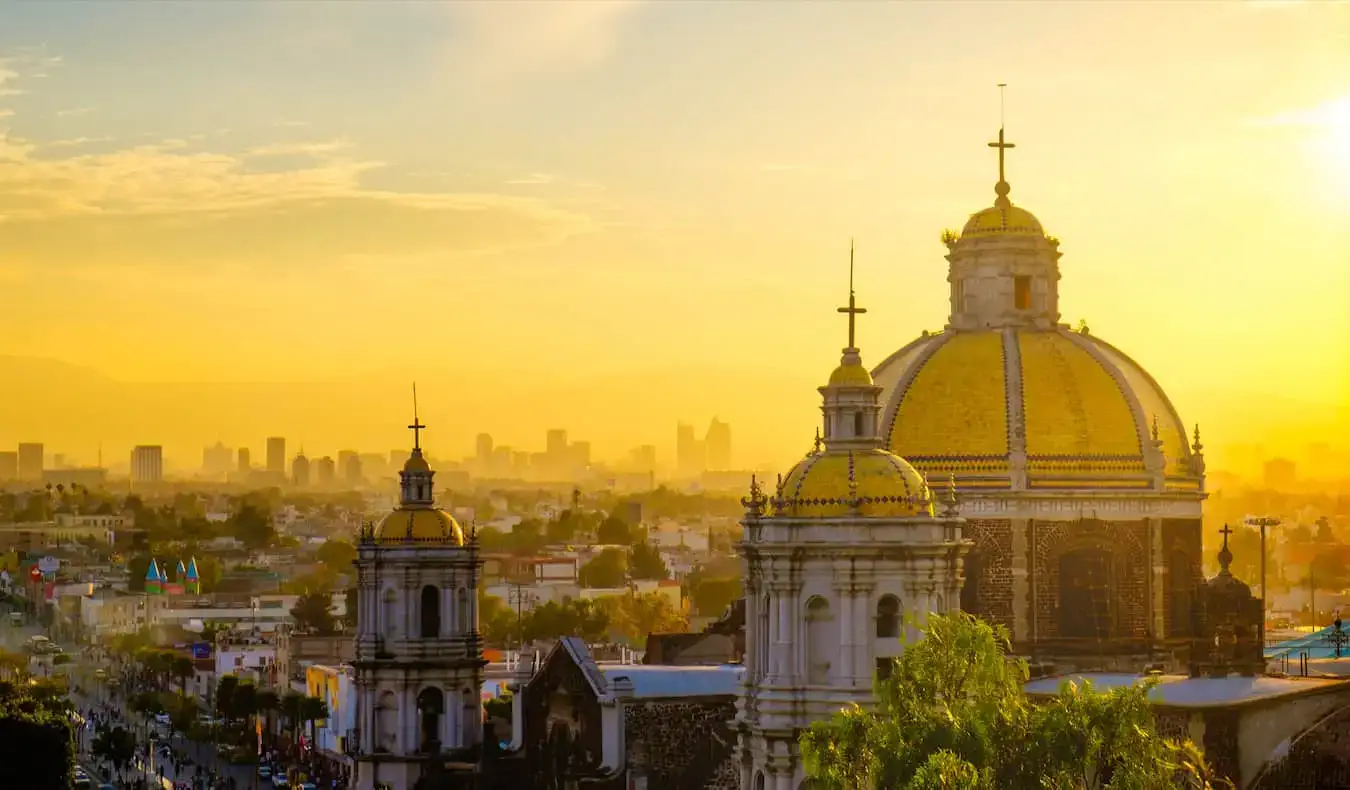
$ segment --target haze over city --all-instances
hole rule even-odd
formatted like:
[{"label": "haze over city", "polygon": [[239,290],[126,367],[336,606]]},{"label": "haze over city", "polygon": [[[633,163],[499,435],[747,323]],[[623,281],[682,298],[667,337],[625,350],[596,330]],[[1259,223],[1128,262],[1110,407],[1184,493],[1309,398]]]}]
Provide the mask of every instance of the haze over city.
[{"label": "haze over city", "polygon": [[679,419],[702,427],[715,415],[735,425],[738,462],[782,464],[809,449],[818,393],[843,344],[849,238],[856,239],[860,347],[870,365],[947,319],[947,267],[939,235],[991,201],[1000,106],[996,83],[1007,83],[1008,177],[1014,193],[1063,244],[1062,320],[1112,339],[1158,378],[1186,420],[1202,424],[1216,469],[1234,444],[1293,455],[1350,427],[1350,222],[1350,4],[1320,3],[1130,4],[879,4],[608,4],[4,4],[0,16],[0,283],[4,290],[0,446],[35,440],[91,463],[100,443],[119,459],[132,444],[159,444],[186,467],[215,441],[258,449],[271,434],[318,452],[405,446],[411,383],[417,380],[429,448],[449,458],[470,454],[479,430],[515,446],[539,445],[546,428],[563,427],[593,441],[596,457],[619,458],[636,444],[658,444],[669,459]]}]

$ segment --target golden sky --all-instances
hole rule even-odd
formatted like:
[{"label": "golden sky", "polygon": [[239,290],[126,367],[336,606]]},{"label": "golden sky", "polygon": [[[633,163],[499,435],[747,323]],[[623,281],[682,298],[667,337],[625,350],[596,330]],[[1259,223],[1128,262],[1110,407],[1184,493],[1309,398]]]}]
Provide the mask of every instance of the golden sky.
[{"label": "golden sky", "polygon": [[[34,438],[88,459],[94,448],[157,442],[187,465],[214,439],[261,448],[263,436],[282,433],[318,452],[404,446],[409,383],[418,380],[432,448],[463,455],[480,429],[509,444],[541,447],[546,427],[567,427],[610,457],[646,441],[671,449],[675,420],[732,422],[739,462],[784,461],[809,448],[820,384],[839,356],[849,237],[856,237],[863,357],[873,363],[947,316],[946,266],[938,233],[993,201],[999,82],[1006,82],[1011,196],[1063,241],[1061,309],[1148,366],[1216,454],[1232,443],[1295,450],[1308,441],[1346,442],[1350,393],[1350,2],[1042,3],[615,3],[3,3],[0,11],[0,353],[88,367],[124,384],[92,397],[31,379],[7,393],[12,419],[0,420],[0,445]],[[145,398],[162,383],[228,382],[183,398]],[[80,403],[77,422],[52,404]]]}]

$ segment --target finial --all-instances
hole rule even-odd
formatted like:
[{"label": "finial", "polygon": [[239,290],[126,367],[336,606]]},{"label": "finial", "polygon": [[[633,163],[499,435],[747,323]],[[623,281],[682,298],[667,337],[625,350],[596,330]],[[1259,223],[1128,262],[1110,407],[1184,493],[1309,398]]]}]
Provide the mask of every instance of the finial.
[{"label": "finial", "polygon": [[420,423],[418,416],[418,408],[415,382],[413,384],[414,423],[407,427],[414,432],[414,452],[420,452],[420,431],[427,427]]},{"label": "finial", "polygon": [[1218,556],[1221,568],[1220,575],[1230,575],[1229,567],[1232,561],[1233,556],[1229,547],[1229,537],[1233,532],[1226,522],[1220,532],[1223,536],[1223,543]]},{"label": "finial", "polygon": [[1201,442],[1199,427],[1197,422],[1194,429],[1192,451],[1198,455],[1203,449],[1203,445]]},{"label": "finial", "polygon": [[752,474],[749,495],[741,500],[742,505],[746,508],[749,514],[757,516],[762,514],[766,500],[761,487],[758,482],[757,476]]},{"label": "finial", "polygon": [[948,511],[952,513],[958,512],[958,502],[956,480],[954,472],[949,472],[947,484],[946,501]]},{"label": "finial", "polygon": [[857,307],[854,288],[854,247],[852,239],[850,243],[849,292],[849,301],[848,306],[838,308],[838,312],[848,314],[848,345],[846,350],[856,350],[855,333],[855,319],[858,314],[866,313],[867,309]]},{"label": "finial", "polygon": [[989,147],[998,149],[999,159],[999,179],[996,185],[995,190],[998,197],[995,202],[995,206],[1001,209],[1007,209],[1011,204],[1007,196],[1010,191],[1010,187],[1006,180],[1005,165],[1005,153],[1007,149],[1015,148],[1015,144],[1006,142],[1004,134],[1005,96],[1006,83],[999,83],[1000,95],[1000,127],[997,141],[988,143]]},{"label": "finial", "polygon": [[1155,413],[1152,418],[1151,431],[1152,440],[1157,443],[1160,439],[1160,431],[1158,418]]},{"label": "finial", "polygon": [[817,427],[815,432],[814,443],[814,452],[819,453],[822,448],[823,441],[819,427]]}]

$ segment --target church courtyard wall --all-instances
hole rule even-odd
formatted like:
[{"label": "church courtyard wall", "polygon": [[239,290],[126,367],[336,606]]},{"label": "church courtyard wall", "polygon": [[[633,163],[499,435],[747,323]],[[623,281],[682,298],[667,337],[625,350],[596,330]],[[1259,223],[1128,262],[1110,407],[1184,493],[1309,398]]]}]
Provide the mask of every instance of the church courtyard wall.
[{"label": "church courtyard wall", "polygon": [[735,716],[735,704],[732,698],[702,698],[629,703],[625,707],[625,734],[631,773],[646,777],[648,790],[735,790],[739,787],[740,771],[732,753],[736,737],[728,725]]}]

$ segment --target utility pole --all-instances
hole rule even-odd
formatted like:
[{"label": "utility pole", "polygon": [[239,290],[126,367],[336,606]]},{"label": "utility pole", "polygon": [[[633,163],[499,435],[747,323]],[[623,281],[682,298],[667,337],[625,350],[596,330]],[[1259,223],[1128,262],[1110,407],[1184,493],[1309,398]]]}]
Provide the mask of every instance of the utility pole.
[{"label": "utility pole", "polygon": [[[1260,642],[1263,651],[1266,645],[1265,638],[1265,624],[1269,607],[1269,601],[1266,583],[1266,528],[1278,526],[1282,523],[1280,519],[1268,516],[1254,517],[1249,517],[1243,520],[1249,525],[1257,527],[1260,533],[1260,576],[1262,611],[1260,626]],[[1310,564],[1310,578],[1311,576],[1311,562]]]}]

